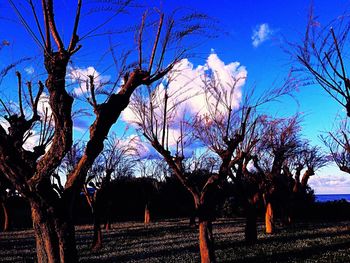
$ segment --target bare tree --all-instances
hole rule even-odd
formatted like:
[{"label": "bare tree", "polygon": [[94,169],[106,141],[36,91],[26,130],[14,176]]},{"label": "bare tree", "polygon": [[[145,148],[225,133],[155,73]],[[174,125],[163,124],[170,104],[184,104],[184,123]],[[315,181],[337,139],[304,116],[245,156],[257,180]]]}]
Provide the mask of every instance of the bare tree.
[{"label": "bare tree", "polygon": [[[35,233],[38,262],[77,262],[77,256],[74,227],[72,220],[72,213],[73,205],[83,186],[88,172],[94,161],[103,149],[103,143],[109,131],[129,102],[131,94],[141,85],[149,85],[165,76],[186,50],[181,48],[175,50],[172,60],[165,62],[165,56],[171,47],[181,47],[180,41],[187,36],[204,28],[194,25],[196,18],[187,16],[182,21],[180,27],[176,26],[174,16],[166,17],[160,12],[154,38],[153,47],[148,57],[142,45],[145,16],[143,17],[139,33],[138,49],[139,53],[139,64],[131,70],[122,73],[123,82],[117,92],[110,93],[105,101],[99,102],[94,94],[94,86],[90,83],[89,87],[95,118],[90,128],[90,137],[81,157],[67,177],[63,190],[59,196],[55,190],[51,182],[52,175],[72,146],[73,140],[73,125],[72,112],[73,98],[68,93],[66,87],[67,66],[69,62],[81,47],[78,31],[82,6],[82,0],[77,1],[76,15],[73,19],[73,30],[67,44],[59,32],[55,18],[54,0],[43,0],[41,7],[44,19],[40,19],[33,1],[28,2],[32,11],[38,34],[34,33],[13,1],[9,1],[37,44],[42,48],[47,77],[45,82],[54,124],[54,130],[52,139],[46,151],[43,143],[32,151],[24,150],[23,145],[26,134],[34,124],[40,120],[37,102],[40,95],[44,90],[44,85],[39,83],[37,96],[32,96],[30,101],[32,112],[24,112],[21,106],[22,95],[19,96],[19,111],[6,117],[9,125],[8,131],[1,125],[0,130],[0,169],[13,186],[29,201],[31,207],[33,224]],[[130,1],[120,1],[121,9],[125,8]],[[102,22],[98,27],[104,26]]]},{"label": "bare tree", "polygon": [[[213,246],[214,243],[212,230],[213,210],[215,203],[215,193],[221,179],[218,174],[213,174],[208,177],[203,184],[197,184],[189,179],[184,166],[185,154],[186,149],[193,141],[191,129],[189,124],[192,120],[190,116],[181,111],[180,106],[184,99],[179,99],[179,95],[184,90],[177,90],[172,93],[168,93],[167,84],[162,84],[152,90],[148,90],[135,94],[131,107],[136,117],[135,122],[138,126],[141,132],[147,139],[158,153],[162,156],[174,175],[191,194],[193,198],[199,222],[199,239],[201,262],[215,262],[215,256]],[[172,72],[168,78],[168,84],[174,75],[178,74],[178,72]],[[178,133],[170,131],[177,129]],[[175,139],[171,145],[170,139]]]},{"label": "bare tree", "polygon": [[323,27],[320,24],[313,12],[313,5],[310,9],[304,40],[300,45],[296,45],[296,51],[295,51],[298,61],[304,66],[306,70],[312,77],[312,79],[308,78],[306,80],[307,83],[317,83],[336,101],[346,110],[348,118],[350,116],[350,83],[346,69],[347,65],[346,59],[348,55],[346,52],[348,37],[350,28],[349,17],[346,15],[340,16],[329,24]]}]

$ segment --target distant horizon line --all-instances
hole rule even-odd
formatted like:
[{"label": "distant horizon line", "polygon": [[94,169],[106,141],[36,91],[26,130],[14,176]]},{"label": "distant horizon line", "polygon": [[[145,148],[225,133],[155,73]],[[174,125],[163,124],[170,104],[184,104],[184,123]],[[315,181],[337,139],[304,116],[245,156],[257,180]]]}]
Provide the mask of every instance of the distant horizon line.
[{"label": "distant horizon line", "polygon": [[325,193],[321,193],[319,194],[315,193],[315,195],[350,195],[350,193],[327,193],[329,194]]}]

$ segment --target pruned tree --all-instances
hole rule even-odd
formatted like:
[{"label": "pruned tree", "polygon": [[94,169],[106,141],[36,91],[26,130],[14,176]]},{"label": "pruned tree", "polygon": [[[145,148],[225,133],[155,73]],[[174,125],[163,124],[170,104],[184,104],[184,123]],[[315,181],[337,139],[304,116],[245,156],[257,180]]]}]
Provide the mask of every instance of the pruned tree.
[{"label": "pruned tree", "polygon": [[329,164],[330,160],[329,156],[325,155],[319,147],[315,146],[311,146],[308,141],[301,141],[299,148],[295,152],[295,154],[286,160],[282,168],[283,174],[287,180],[288,178],[289,186],[288,190],[290,195],[288,202],[285,204],[288,216],[288,223],[293,223],[294,217],[297,213],[298,209],[305,207],[308,203],[309,196],[313,193],[308,185],[308,181],[311,176],[315,175],[316,171],[321,168]]},{"label": "pruned tree", "polygon": [[[254,200],[254,193],[252,197],[248,192],[243,190],[243,185],[248,186],[242,182],[248,174],[247,165],[250,160],[250,147],[254,147],[255,141],[250,135],[255,136],[254,130],[256,123],[253,116],[252,108],[248,106],[244,106],[234,109],[230,106],[226,107],[222,107],[223,102],[218,99],[217,103],[206,116],[197,118],[195,128],[196,137],[198,138],[217,155],[219,159],[218,168],[220,180],[225,181],[229,178],[234,182],[235,186],[239,191],[238,195],[243,201],[247,211],[249,210],[247,202]],[[254,242],[254,240],[249,239],[249,235],[245,235],[248,242]],[[213,106],[213,104],[208,104],[208,107]],[[247,222],[251,219],[247,216]],[[244,146],[248,147],[243,150]],[[243,146],[243,142],[247,143]]]},{"label": "pruned tree", "polygon": [[288,177],[284,176],[283,171],[283,167],[286,161],[293,156],[294,156],[300,145],[300,137],[299,133],[300,129],[299,120],[296,115],[295,117],[284,119],[266,119],[263,136],[259,142],[258,148],[254,160],[254,166],[260,174],[262,174],[264,178],[263,185],[263,191],[265,207],[265,217],[266,233],[273,233],[274,229],[274,211],[279,202],[286,203],[281,200],[288,200]]},{"label": "pruned tree", "polygon": [[[175,22],[175,16],[165,17],[163,13],[158,13],[158,21],[154,35],[153,47],[148,55],[142,44],[144,40],[141,33],[145,31],[144,23],[147,17],[143,17],[139,32],[138,50],[139,58],[137,65],[133,69],[128,68],[121,73],[122,83],[118,82],[116,86],[121,85],[118,91],[112,90],[104,101],[99,101],[94,92],[94,85],[90,83],[89,87],[95,118],[90,127],[90,135],[85,148],[81,157],[68,175],[62,191],[59,195],[53,185],[51,179],[56,169],[73,145],[73,128],[72,107],[74,99],[67,91],[66,82],[68,63],[81,48],[79,33],[80,15],[83,4],[82,0],[77,1],[76,14],[73,20],[72,34],[66,44],[58,29],[55,17],[54,0],[42,0],[41,5],[43,19],[39,19],[36,4],[32,1],[27,2],[33,13],[34,23],[37,27],[36,34],[28,24],[14,1],[9,1],[33,38],[42,50],[46,72],[45,86],[39,81],[37,96],[33,92],[30,100],[31,112],[24,112],[20,106],[17,113],[8,114],[7,119],[9,127],[7,131],[1,124],[0,129],[0,170],[17,190],[29,201],[31,207],[33,224],[35,234],[38,262],[74,262],[78,260],[76,248],[74,227],[72,219],[73,205],[83,186],[89,170],[97,157],[103,149],[103,143],[109,131],[129,102],[132,94],[138,86],[149,85],[165,76],[186,51],[179,43],[187,36],[204,28],[200,26],[194,26],[200,18],[185,16],[179,27]],[[30,131],[31,127],[41,119],[38,113],[38,106],[37,102],[45,88],[47,90],[54,126],[52,139],[49,144],[40,143],[30,151],[23,148],[26,134]],[[119,1],[121,8],[125,9],[130,1]],[[166,61],[166,56],[171,48],[172,59]],[[20,92],[18,104],[21,105],[22,97]],[[97,25],[98,29],[106,23],[102,23]],[[155,28],[151,26],[150,31]]]},{"label": "pruned tree", "polygon": [[256,222],[256,206],[259,200],[259,185],[261,180],[259,172],[251,173],[248,168],[248,164],[253,161],[258,142],[265,136],[261,128],[263,117],[257,113],[260,106],[276,100],[285,95],[290,94],[293,89],[294,85],[292,78],[288,76],[287,80],[280,86],[275,87],[267,91],[261,96],[256,96],[253,89],[245,91],[243,97],[241,88],[245,81],[245,76],[240,74],[234,74],[227,82],[227,78],[221,78],[217,72],[207,72],[203,79],[207,113],[197,117],[195,128],[196,137],[213,152],[220,158],[219,171],[219,175],[224,181],[229,177],[234,183],[237,195],[245,208],[247,216],[246,235],[246,239],[247,243],[254,243],[257,237]]},{"label": "pruned tree", "polygon": [[214,218],[215,194],[220,183],[220,178],[218,174],[212,174],[205,180],[203,184],[199,184],[190,179],[188,174],[185,169],[184,162],[187,147],[193,142],[193,138],[191,128],[192,116],[179,107],[187,99],[179,96],[183,92],[185,87],[181,90],[169,91],[167,87],[172,80],[179,72],[173,71],[167,76],[167,82],[160,85],[153,89],[148,89],[136,93],[131,104],[131,108],[135,115],[134,123],[138,125],[139,130],[146,138],[157,152],[162,156],[174,175],[188,192],[192,195],[194,202],[197,216],[199,220],[199,244],[200,248],[201,262],[215,262],[214,243],[212,228],[212,222]]},{"label": "pruned tree", "polygon": [[302,189],[305,189],[308,184],[308,181],[311,176],[315,175],[315,172],[319,169],[325,166],[329,163],[329,158],[325,155],[322,153],[320,148],[316,146],[312,147],[307,147],[303,153],[304,160],[306,169],[304,173],[303,174],[301,181],[301,185]]},{"label": "pruned tree", "polygon": [[260,205],[262,199],[261,184],[262,186],[264,176],[259,171],[251,169],[256,152],[255,152],[261,137],[264,137],[261,118],[264,116],[255,116],[251,113],[249,120],[248,118],[246,133],[242,142],[237,148],[233,154],[232,158],[229,165],[232,172],[228,175],[234,183],[235,195],[245,209],[246,218],[245,235],[245,241],[249,244],[254,244],[257,240],[257,211]]}]

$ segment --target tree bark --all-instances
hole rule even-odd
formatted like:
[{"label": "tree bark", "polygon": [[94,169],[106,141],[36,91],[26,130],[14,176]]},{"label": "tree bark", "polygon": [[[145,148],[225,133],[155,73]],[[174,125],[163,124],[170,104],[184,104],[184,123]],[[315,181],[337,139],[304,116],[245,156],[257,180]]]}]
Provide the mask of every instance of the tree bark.
[{"label": "tree bark", "polygon": [[9,216],[8,209],[4,201],[2,201],[1,204],[3,212],[4,218],[3,226],[3,230],[4,232],[9,230]]},{"label": "tree bark", "polygon": [[216,262],[215,258],[214,245],[214,240],[212,230],[212,222],[208,220],[201,220],[200,218],[199,223],[199,241],[200,249],[201,263],[211,263]]},{"label": "tree bark", "polygon": [[35,234],[38,263],[74,262],[78,262],[75,240],[75,235],[74,226],[60,210],[42,203],[30,201],[31,206],[33,225]]},{"label": "tree bark", "polygon": [[273,209],[272,205],[269,201],[266,206],[265,219],[266,233],[268,234],[272,234],[274,230],[274,226]]}]

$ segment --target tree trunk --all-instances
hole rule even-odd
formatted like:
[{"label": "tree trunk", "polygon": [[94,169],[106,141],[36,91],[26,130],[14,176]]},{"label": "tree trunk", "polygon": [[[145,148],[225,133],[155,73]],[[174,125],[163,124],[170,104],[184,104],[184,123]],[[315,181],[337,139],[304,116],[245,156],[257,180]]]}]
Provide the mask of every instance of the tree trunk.
[{"label": "tree trunk", "polygon": [[150,211],[147,204],[145,205],[144,218],[144,224],[146,225],[150,223]]},{"label": "tree trunk", "polygon": [[256,243],[257,239],[257,218],[255,205],[248,202],[246,209],[246,217],[245,236],[245,240],[247,244],[252,244]]},{"label": "tree trunk", "polygon": [[105,227],[104,227],[106,231],[112,230],[111,229],[111,207],[112,205],[110,199],[107,204],[105,216]]},{"label": "tree trunk", "polygon": [[268,234],[272,234],[274,230],[273,208],[270,202],[268,202],[266,206],[265,219],[266,233]]},{"label": "tree trunk", "polygon": [[8,209],[5,203],[6,202],[1,202],[1,204],[3,211],[4,218],[3,229],[4,232],[9,230],[9,216]]},{"label": "tree trunk", "polygon": [[200,249],[201,263],[211,263],[216,262],[215,258],[214,245],[214,240],[212,230],[212,222],[207,220],[199,220],[199,241]]},{"label": "tree trunk", "polygon": [[72,223],[68,221],[66,216],[61,214],[59,210],[44,204],[39,204],[32,201],[31,206],[33,225],[36,241],[37,258],[39,263],[74,262],[78,261],[76,248],[74,227]]},{"label": "tree trunk", "polygon": [[94,221],[93,232],[94,230],[93,240],[91,248],[91,250],[96,251],[101,249],[102,247],[102,231],[101,229],[99,215],[95,213],[94,214]]}]

